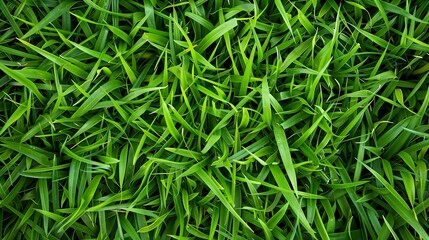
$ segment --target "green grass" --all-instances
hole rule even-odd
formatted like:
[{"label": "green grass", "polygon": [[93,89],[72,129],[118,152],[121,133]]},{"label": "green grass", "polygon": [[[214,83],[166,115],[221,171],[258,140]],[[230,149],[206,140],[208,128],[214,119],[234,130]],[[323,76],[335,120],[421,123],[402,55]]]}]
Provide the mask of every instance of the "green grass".
[{"label": "green grass", "polygon": [[173,1],[91,0],[0,0],[0,233],[3,239],[348,239],[429,239],[429,188],[427,175],[429,159],[429,0],[274,1],[206,0]]}]

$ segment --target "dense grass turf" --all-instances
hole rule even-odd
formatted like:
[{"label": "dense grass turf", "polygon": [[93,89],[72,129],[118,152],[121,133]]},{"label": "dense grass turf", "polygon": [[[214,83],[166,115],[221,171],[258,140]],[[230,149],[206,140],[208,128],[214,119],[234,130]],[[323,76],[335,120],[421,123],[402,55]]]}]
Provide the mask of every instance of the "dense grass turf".
[{"label": "dense grass turf", "polygon": [[121,0],[0,0],[0,232],[4,239],[350,239],[429,239],[427,174],[429,162],[429,78],[429,0],[414,0],[285,1],[279,0],[240,1],[236,0],[143,1]]}]

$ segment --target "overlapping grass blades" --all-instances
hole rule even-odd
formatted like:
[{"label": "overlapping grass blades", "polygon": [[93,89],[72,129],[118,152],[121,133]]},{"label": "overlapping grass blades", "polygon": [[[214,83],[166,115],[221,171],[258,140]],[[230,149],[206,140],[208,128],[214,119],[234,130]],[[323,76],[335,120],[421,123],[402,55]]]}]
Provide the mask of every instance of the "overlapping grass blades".
[{"label": "overlapping grass blades", "polygon": [[429,140],[428,106],[429,102],[429,2],[422,0],[275,1],[207,0],[173,1],[90,0],[78,1],[0,0],[0,233],[3,239],[378,239],[429,239],[427,210],[429,206],[427,177]]}]

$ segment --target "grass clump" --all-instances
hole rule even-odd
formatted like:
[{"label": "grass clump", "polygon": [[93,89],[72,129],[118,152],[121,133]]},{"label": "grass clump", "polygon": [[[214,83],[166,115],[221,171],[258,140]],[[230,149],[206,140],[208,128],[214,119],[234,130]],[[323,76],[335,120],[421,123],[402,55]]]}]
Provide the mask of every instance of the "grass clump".
[{"label": "grass clump", "polygon": [[421,0],[275,1],[204,0],[176,1],[87,0],[11,1],[0,0],[0,166],[0,232],[4,239],[378,239],[429,239],[427,173],[428,169],[429,39],[429,2]]}]

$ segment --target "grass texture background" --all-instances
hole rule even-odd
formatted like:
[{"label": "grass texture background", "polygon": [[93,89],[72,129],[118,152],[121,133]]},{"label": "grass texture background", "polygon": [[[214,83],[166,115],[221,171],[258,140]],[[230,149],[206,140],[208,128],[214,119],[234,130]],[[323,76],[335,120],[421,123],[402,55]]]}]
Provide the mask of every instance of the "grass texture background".
[{"label": "grass texture background", "polygon": [[0,232],[4,239],[319,239],[429,239],[428,207],[429,91],[429,1],[423,0],[319,0],[297,1],[269,0],[249,1],[233,0],[145,1],[120,0],[0,0]]}]

